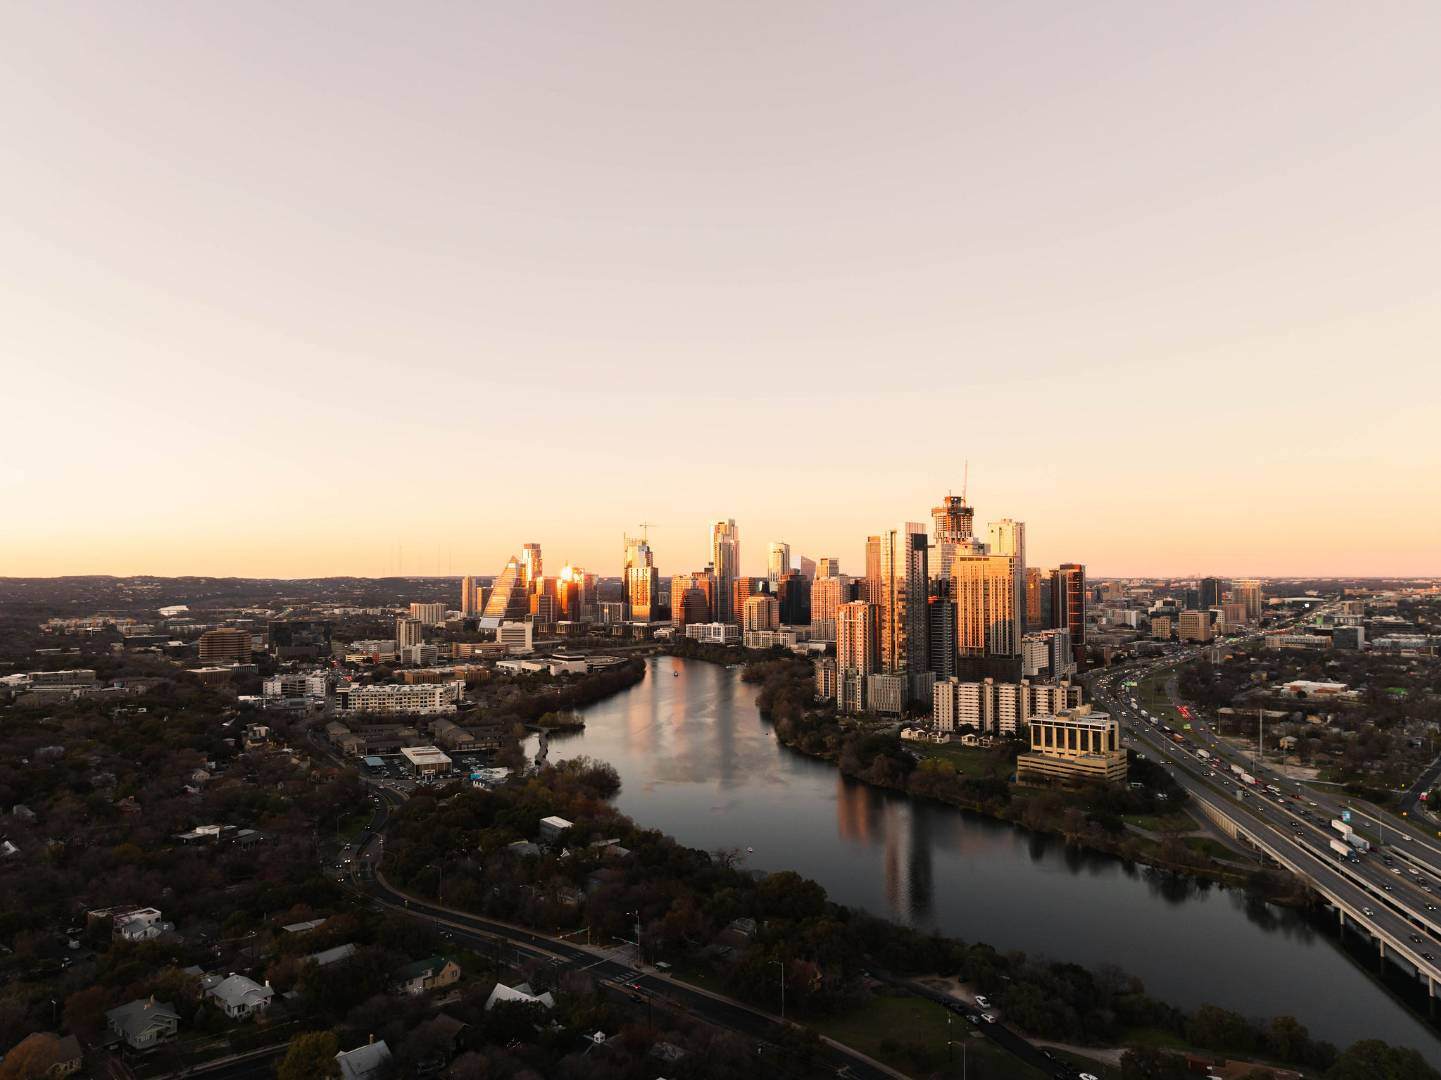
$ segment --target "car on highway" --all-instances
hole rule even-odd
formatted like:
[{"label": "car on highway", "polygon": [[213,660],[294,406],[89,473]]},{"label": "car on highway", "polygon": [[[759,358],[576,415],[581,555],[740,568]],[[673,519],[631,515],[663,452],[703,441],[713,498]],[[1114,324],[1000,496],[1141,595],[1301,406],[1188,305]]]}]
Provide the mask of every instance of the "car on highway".
[{"label": "car on highway", "polygon": [[1415,934],[1411,934],[1408,939],[1414,944],[1424,944],[1425,940],[1419,935]]},{"label": "car on highway", "polygon": [[1361,910],[1363,914],[1367,917],[1374,917],[1376,914],[1374,910],[1369,907],[1363,906]]},{"label": "car on highway", "polygon": [[991,1004],[988,998],[983,995],[975,995],[975,1004],[982,1009],[989,1009]]},{"label": "car on highway", "polygon": [[993,1014],[987,1013],[982,1013],[980,1019],[987,1023],[992,1024],[997,1023],[997,1019]]}]

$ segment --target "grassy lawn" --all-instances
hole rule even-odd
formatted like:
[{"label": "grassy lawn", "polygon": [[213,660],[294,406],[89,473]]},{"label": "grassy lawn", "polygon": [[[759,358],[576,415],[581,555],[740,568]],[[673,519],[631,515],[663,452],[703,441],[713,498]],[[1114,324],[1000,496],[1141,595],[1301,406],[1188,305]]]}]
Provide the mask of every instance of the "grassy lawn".
[{"label": "grassy lawn", "polygon": [[1184,837],[1183,843],[1191,849],[1220,860],[1238,861],[1240,857],[1237,853],[1219,841],[1211,837],[1199,836]]},{"label": "grassy lawn", "polygon": [[997,776],[1003,779],[1010,775],[1011,767],[1010,762],[990,750],[974,747],[965,747],[958,744],[925,745],[924,752],[925,756],[941,759],[954,766],[959,773],[968,777],[981,778]]},{"label": "grassy lawn", "polygon": [[1186,813],[1173,813],[1164,815],[1129,814],[1121,817],[1127,823],[1152,832],[1159,833],[1170,831],[1191,832],[1197,828],[1197,823]]},{"label": "grassy lawn", "polygon": [[718,994],[727,994],[728,992],[721,979],[712,972],[705,968],[688,966],[682,963],[675,963],[670,974],[675,979]]},{"label": "grassy lawn", "polygon": [[1125,1030],[1117,1041],[1118,1045],[1143,1047],[1166,1050],[1184,1051],[1189,1048],[1179,1036],[1163,1029],[1151,1028],[1131,1028]]},{"label": "grassy lawn", "polygon": [[[1045,1074],[1025,1064],[978,1035],[973,1037],[971,1025],[936,1003],[919,997],[884,993],[850,1012],[812,1022],[808,1026],[820,1033],[887,1064],[908,1075],[961,1075],[962,1039],[965,1045],[967,1080],[1041,1080]],[[948,1050],[947,1039],[959,1044]],[[947,1065],[951,1053],[955,1063]]]}]

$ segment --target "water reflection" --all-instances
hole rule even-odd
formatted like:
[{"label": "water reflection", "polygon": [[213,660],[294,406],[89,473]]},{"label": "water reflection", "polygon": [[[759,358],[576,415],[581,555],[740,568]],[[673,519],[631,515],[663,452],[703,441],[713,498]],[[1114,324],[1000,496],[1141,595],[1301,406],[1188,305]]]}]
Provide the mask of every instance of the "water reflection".
[{"label": "water reflection", "polygon": [[722,667],[663,658],[654,660],[645,682],[587,710],[584,734],[554,742],[551,759],[585,754],[615,765],[623,781],[617,805],[637,820],[702,849],[755,847],[747,865],[762,870],[793,869],[820,882],[834,899],[920,928],[1097,968],[1113,964],[1141,978],[1151,993],[1186,1007],[1212,1001],[1251,1015],[1293,1014],[1320,1036],[1342,1044],[1367,1036],[1412,1046],[1441,1063],[1441,1045],[1434,1033],[1376,985],[1303,916],[1225,889],[1068,846],[1064,841],[932,803],[919,803],[842,778],[832,766],[781,748],[755,710],[755,689]]}]

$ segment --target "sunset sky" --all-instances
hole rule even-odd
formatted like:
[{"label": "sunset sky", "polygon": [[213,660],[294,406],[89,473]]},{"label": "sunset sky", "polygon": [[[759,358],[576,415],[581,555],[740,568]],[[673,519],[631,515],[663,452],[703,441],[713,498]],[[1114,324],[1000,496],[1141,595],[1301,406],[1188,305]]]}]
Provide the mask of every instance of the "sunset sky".
[{"label": "sunset sky", "polygon": [[1441,574],[1441,4],[526,3],[10,4],[0,45],[0,576],[102,573],[266,575],[492,573],[526,541],[601,574],[619,569],[622,533],[647,520],[662,574],[703,566],[713,519],[739,521],[745,571],[761,571],[771,538],[859,573],[865,534],[918,519],[969,470],[978,526],[1003,515],[1026,520],[1032,565],[1080,560],[1097,574]]}]

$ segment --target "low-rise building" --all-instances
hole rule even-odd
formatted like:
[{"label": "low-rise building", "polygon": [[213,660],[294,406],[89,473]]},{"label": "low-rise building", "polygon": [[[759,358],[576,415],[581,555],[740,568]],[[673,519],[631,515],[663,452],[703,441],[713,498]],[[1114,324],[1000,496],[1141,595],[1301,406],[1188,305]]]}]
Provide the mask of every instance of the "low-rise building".
[{"label": "low-rise building", "polygon": [[392,986],[396,992],[415,995],[452,985],[460,980],[461,968],[453,961],[441,956],[433,956],[408,964],[392,974]]},{"label": "low-rise building", "polygon": [[740,645],[742,641],[742,629],[734,623],[709,622],[711,623],[688,623],[685,628],[686,637],[707,644],[716,644],[730,646]]},{"label": "low-rise building", "polygon": [[364,1044],[352,1050],[338,1052],[335,1057],[341,1080],[379,1080],[390,1075],[392,1058],[386,1041],[382,1039]]},{"label": "low-rise building", "polygon": [[153,996],[147,999],[137,999],[105,1012],[108,1029],[133,1050],[148,1051],[174,1038],[178,1032],[179,1016],[170,1003],[159,1003]]},{"label": "low-rise building", "polygon": [[401,754],[409,765],[413,774],[417,776],[443,775],[450,773],[452,766],[452,759],[437,747],[433,746],[414,746],[401,748]]},{"label": "low-rise building", "polygon": [[213,985],[206,986],[202,979],[202,986],[205,996],[213,1000],[227,1017],[234,1019],[244,1019],[265,1011],[271,1004],[274,994],[268,980],[262,985],[242,974],[231,974],[222,979],[217,977]]},{"label": "low-rise building", "polygon": [[547,843],[554,843],[566,831],[573,827],[573,822],[558,816],[553,815],[541,819],[539,827],[541,840]]},{"label": "low-rise building", "polygon": [[485,1010],[490,1012],[498,1002],[516,1002],[526,1004],[538,1004],[548,1010],[554,1008],[555,1002],[553,997],[548,991],[536,996],[527,982],[513,987],[497,982],[486,1003]]},{"label": "low-rise building", "polygon": [[464,692],[464,682],[457,680],[451,682],[432,684],[392,684],[366,685],[347,683],[337,687],[335,697],[335,713],[341,717],[360,714],[397,714],[428,715],[449,714],[457,711],[457,704]]},{"label": "low-rise building", "polygon": [[1017,758],[1017,773],[1019,779],[1057,779],[1069,782],[1125,783],[1127,773],[1127,756],[1120,743],[1119,723],[1107,714],[1094,712],[1087,705],[1077,708],[1064,710],[1053,716],[1035,716],[1030,721],[1031,751]]}]

